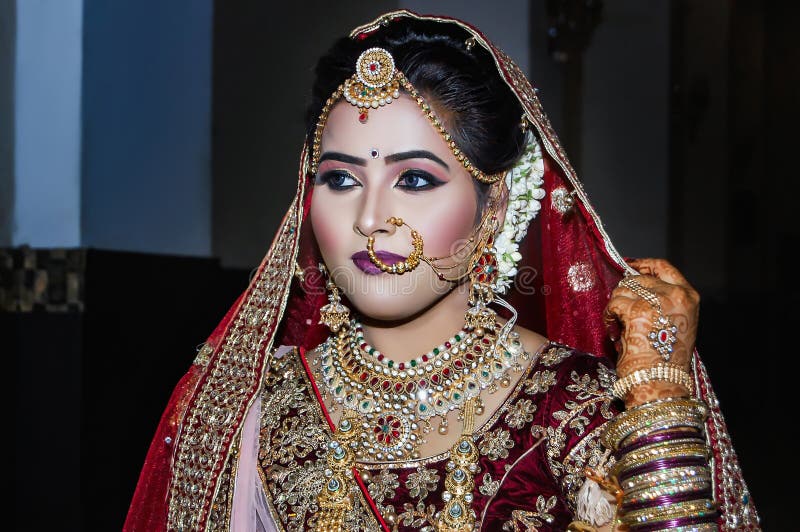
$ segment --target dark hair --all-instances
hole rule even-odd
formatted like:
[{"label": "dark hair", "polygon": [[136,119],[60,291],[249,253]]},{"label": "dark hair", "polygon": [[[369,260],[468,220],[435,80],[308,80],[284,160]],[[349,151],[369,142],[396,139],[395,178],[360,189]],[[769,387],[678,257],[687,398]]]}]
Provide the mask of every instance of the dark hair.
[{"label": "dark hair", "polygon": [[478,169],[487,174],[508,170],[520,157],[524,148],[524,134],[519,126],[523,111],[517,99],[501,78],[489,52],[477,44],[468,51],[465,42],[470,35],[457,25],[403,18],[393,21],[362,39],[341,38],[317,63],[311,103],[307,112],[307,137],[312,140],[318,118],[326,101],[342,82],[354,74],[357,57],[367,48],[380,47],[389,51],[393,56],[396,66],[437,112],[456,143]]}]

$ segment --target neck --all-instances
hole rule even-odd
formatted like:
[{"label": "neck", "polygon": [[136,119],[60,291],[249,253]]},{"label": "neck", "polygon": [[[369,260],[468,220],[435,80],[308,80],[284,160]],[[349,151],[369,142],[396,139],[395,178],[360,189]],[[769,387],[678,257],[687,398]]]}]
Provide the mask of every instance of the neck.
[{"label": "neck", "polygon": [[362,324],[366,341],[383,353],[389,358],[397,362],[407,362],[443,343],[464,326],[464,314],[468,306],[468,290],[454,289],[429,308],[407,320],[387,322],[364,319]]}]

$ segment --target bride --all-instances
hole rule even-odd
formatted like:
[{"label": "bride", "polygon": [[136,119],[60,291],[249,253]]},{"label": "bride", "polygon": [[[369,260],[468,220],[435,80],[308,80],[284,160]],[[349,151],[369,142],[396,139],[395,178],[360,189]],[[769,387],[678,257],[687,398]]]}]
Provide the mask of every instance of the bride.
[{"label": "bride", "polygon": [[759,524],[707,375],[695,351],[699,296],[677,269],[662,259],[623,260],[604,231],[530,85],[513,62],[473,27],[452,19],[400,11],[387,14],[338,41],[318,63],[296,196],[252,282],[224,317],[174,391],[152,443],[126,520],[125,530],[610,530],[615,524],[633,530],[758,530]]}]

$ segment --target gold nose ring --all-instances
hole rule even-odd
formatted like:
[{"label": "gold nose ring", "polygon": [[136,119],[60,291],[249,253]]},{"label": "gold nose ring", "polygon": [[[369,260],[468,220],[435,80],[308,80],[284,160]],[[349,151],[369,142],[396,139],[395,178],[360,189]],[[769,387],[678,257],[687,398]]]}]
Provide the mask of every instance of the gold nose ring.
[{"label": "gold nose ring", "polygon": [[395,274],[401,274],[412,271],[418,267],[423,257],[423,238],[418,232],[406,224],[401,217],[390,217],[386,222],[397,227],[407,226],[411,232],[412,244],[413,249],[410,255],[403,261],[390,265],[382,261],[374,252],[374,236],[369,236],[367,240],[367,251],[371,262],[383,272]]}]

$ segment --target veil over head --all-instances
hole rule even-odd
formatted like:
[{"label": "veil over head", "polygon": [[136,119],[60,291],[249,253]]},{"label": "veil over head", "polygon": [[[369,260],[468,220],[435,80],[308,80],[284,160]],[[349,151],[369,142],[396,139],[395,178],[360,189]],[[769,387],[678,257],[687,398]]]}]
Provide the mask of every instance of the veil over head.
[{"label": "veil over head", "polygon": [[[326,339],[329,331],[319,323],[319,308],[326,303],[324,280],[315,270],[319,258],[307,218],[311,198],[309,145],[301,153],[296,195],[250,284],[209,337],[189,373],[178,386],[154,442],[172,437],[174,441],[168,446],[152,444],[145,466],[154,468],[165,460],[171,464],[171,477],[159,479],[161,486],[138,487],[133,502],[145,507],[149,500],[169,503],[167,515],[150,519],[154,526],[171,529],[205,529],[221,473],[245,414],[254,400],[275,347],[286,344],[311,349]],[[535,90],[515,63],[473,26],[449,17],[420,15],[404,10],[389,13],[352,31],[351,38],[368,42],[371,35],[387,25],[413,19],[454,26],[491,54],[499,74],[510,89],[509,96],[517,98],[542,147],[545,162],[544,187],[546,193],[542,207],[520,247],[523,257],[509,300],[520,314],[519,323],[557,341],[606,359],[613,365],[616,353],[601,316],[611,293],[626,272],[635,273],[614,247],[543,110]],[[758,529],[757,519],[706,370],[695,351],[693,359],[696,395],[708,404],[711,412],[707,422],[707,435],[713,450],[714,496],[720,507],[720,530]]]}]

